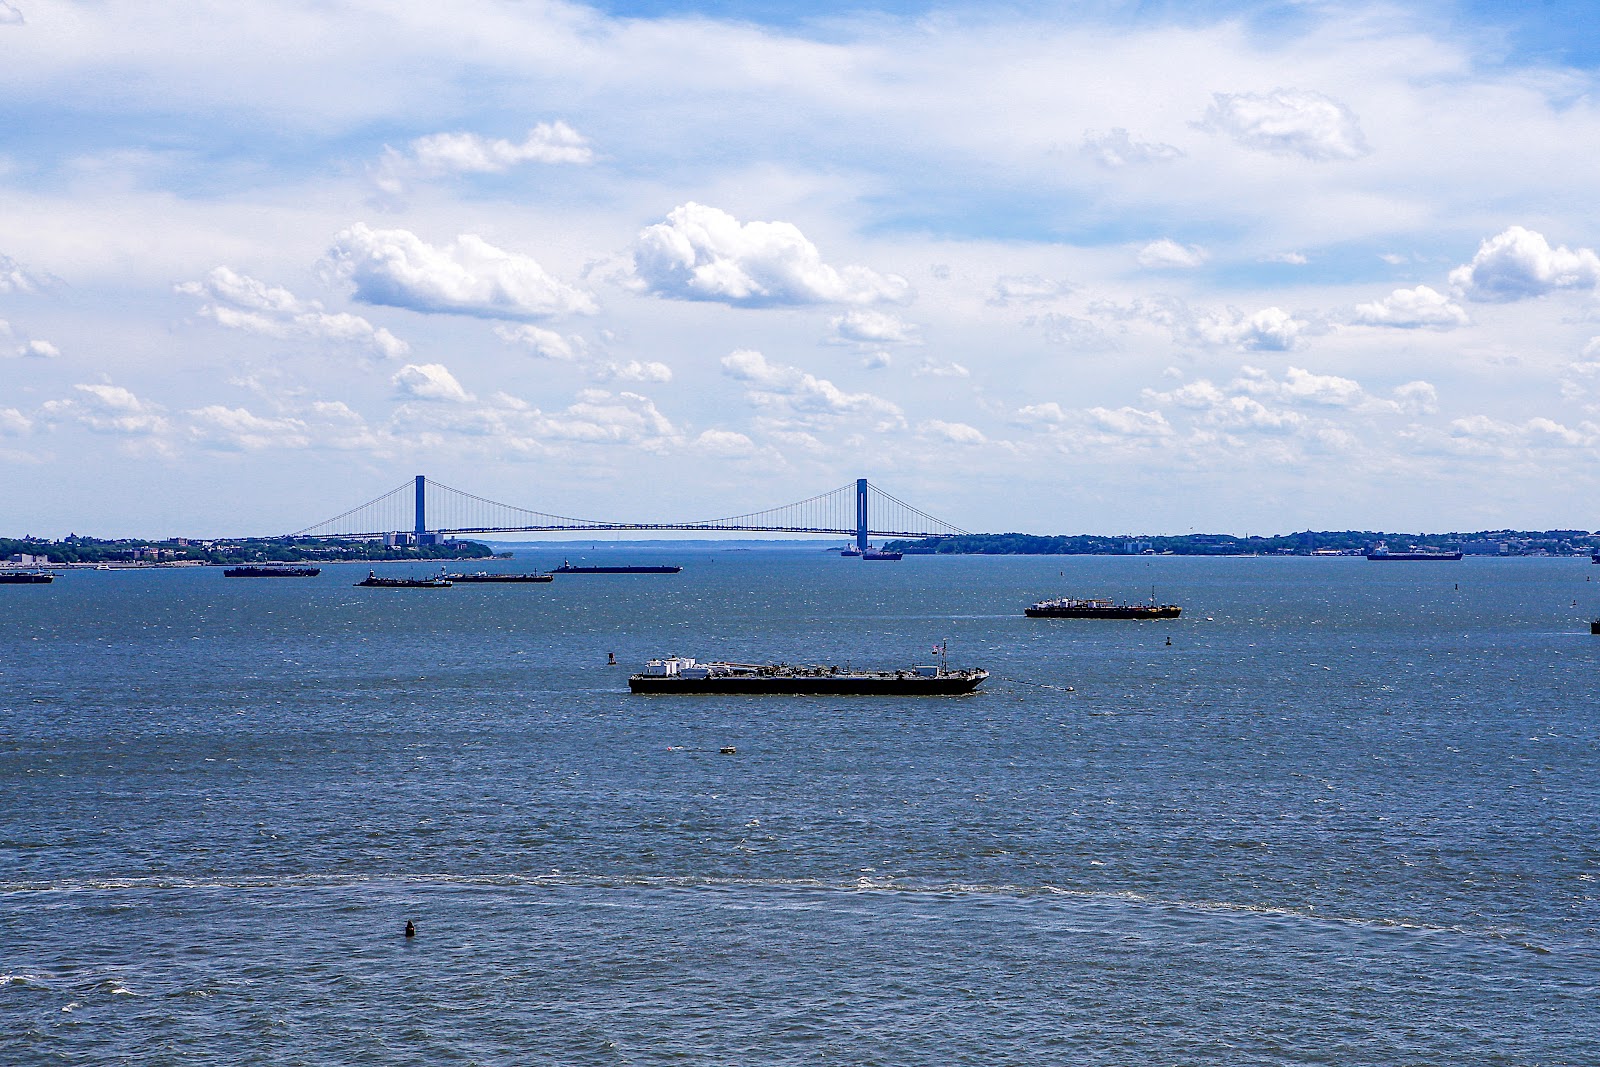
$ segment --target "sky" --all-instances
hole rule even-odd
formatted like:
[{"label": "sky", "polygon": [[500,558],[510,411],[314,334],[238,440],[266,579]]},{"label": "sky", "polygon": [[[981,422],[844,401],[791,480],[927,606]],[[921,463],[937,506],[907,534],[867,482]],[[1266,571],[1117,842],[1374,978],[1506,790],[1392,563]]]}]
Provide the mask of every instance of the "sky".
[{"label": "sky", "polygon": [[218,0],[0,0],[0,536],[270,535],[309,527],[421,474],[480,496],[539,511],[631,522],[685,522],[779,506],[867,478],[900,499],[972,532],[1115,533],[1600,528],[1600,148],[1598,3],[1224,3],[650,2]]}]

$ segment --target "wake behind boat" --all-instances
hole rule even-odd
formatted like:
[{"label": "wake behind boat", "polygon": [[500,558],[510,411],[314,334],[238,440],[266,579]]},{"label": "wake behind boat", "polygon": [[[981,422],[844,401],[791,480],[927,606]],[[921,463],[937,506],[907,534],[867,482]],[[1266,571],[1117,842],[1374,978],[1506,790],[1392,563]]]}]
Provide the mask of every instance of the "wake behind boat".
[{"label": "wake behind boat", "polygon": [[659,694],[710,694],[877,695],[916,696],[959,695],[972,692],[989,676],[987,670],[976,668],[950,670],[941,665],[926,665],[897,670],[868,671],[832,666],[775,664],[760,665],[717,661],[701,662],[687,656],[650,660],[643,671],[628,678],[632,693]]}]

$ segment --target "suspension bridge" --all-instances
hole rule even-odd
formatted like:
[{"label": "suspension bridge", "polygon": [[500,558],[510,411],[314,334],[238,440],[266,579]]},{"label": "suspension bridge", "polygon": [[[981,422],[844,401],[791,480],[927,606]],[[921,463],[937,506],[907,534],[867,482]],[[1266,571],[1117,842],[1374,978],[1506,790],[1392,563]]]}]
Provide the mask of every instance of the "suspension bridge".
[{"label": "suspension bridge", "polygon": [[500,503],[419,476],[342,514],[289,535],[298,538],[374,538],[407,534],[422,543],[468,534],[542,532],[659,531],[704,531],[830,534],[854,537],[859,549],[866,550],[870,537],[938,537],[968,532],[905,503],[863,479],[800,501],[760,511],[692,522],[618,522],[571,517]]}]

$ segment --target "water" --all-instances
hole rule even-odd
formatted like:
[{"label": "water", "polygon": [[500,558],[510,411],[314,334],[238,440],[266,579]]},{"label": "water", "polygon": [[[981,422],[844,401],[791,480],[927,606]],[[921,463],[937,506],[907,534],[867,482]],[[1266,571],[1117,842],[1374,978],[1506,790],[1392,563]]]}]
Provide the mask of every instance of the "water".
[{"label": "water", "polygon": [[[1596,801],[1600,640],[1586,633],[1600,596],[1585,559],[1373,565],[1359,559],[925,558],[870,564],[803,550],[613,551],[631,561],[684,563],[679,576],[569,576],[548,585],[378,591],[351,587],[366,568],[326,567],[319,579],[225,580],[218,569],[70,573],[51,586],[0,590],[0,1064],[1157,1064],[1590,1065],[1600,1062],[1600,802]],[[660,653],[886,666],[924,662],[946,640],[952,663],[991,669],[984,692],[957,699],[630,697],[626,669]],[[1150,595],[1187,605],[1176,624],[1027,619],[1020,607],[1047,594]],[[548,552],[506,566],[554,564]]]}]

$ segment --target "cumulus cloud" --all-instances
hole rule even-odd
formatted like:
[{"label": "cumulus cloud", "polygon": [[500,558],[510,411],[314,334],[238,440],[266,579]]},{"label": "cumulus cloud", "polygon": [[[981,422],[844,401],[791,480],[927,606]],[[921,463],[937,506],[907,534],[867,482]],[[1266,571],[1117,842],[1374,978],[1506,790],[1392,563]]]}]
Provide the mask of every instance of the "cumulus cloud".
[{"label": "cumulus cloud", "polygon": [[733,457],[749,455],[756,451],[756,446],[749,436],[737,432],[711,429],[704,431],[692,441],[692,447],[709,455],[721,457]]},{"label": "cumulus cloud", "polygon": [[1126,128],[1116,127],[1105,133],[1086,132],[1081,147],[1082,151],[1104,166],[1118,168],[1130,165],[1158,162],[1182,157],[1184,153],[1177,147],[1162,143],[1136,141]]},{"label": "cumulus cloud", "polygon": [[969,424],[947,422],[939,420],[927,420],[918,424],[917,431],[925,436],[956,444],[971,445],[983,444],[988,440],[981,431]]},{"label": "cumulus cloud", "polygon": [[670,367],[663,362],[631,360],[623,363],[606,363],[598,365],[595,370],[596,376],[602,379],[610,380],[656,383],[671,382],[673,375]]},{"label": "cumulus cloud", "polygon": [[410,347],[386,329],[375,326],[366,319],[350,313],[328,313],[319,302],[302,300],[286,289],[269,285],[222,265],[210,271],[203,281],[178,284],[175,291],[208,300],[199,313],[222,326],[282,339],[308,338],[360,345],[386,359],[402,358]]},{"label": "cumulus cloud", "polygon": [[1356,117],[1347,107],[1321,93],[1303,90],[1279,89],[1269,93],[1213,93],[1213,102],[1200,127],[1225,134],[1244,147],[1319,161],[1350,160],[1366,155],[1369,151]]},{"label": "cumulus cloud", "polygon": [[41,358],[48,359],[60,357],[60,350],[53,344],[47,341],[34,339],[26,341],[15,348],[16,356],[27,358]]},{"label": "cumulus cloud", "polygon": [[1145,245],[1138,253],[1138,263],[1143,267],[1154,269],[1186,269],[1199,267],[1205,263],[1208,257],[1206,252],[1198,246],[1186,246],[1170,239],[1164,238]]},{"label": "cumulus cloud", "polygon": [[747,307],[822,304],[870,304],[880,302],[903,302],[911,296],[910,284],[901,276],[880,274],[862,266],[834,267],[823,262],[820,252],[793,223],[756,221],[744,225],[725,211],[691,202],[674,209],[664,222],[648,226],[638,234],[631,256],[634,285],[664,298],[718,302]]},{"label": "cumulus cloud", "polygon": [[895,344],[920,344],[915,328],[907,324],[891,313],[865,309],[856,309],[832,320],[833,338],[834,342],[870,345]]},{"label": "cumulus cloud", "polygon": [[434,247],[407,230],[374,230],[360,223],[338,234],[325,259],[335,276],[353,285],[355,298],[362,303],[399,307],[423,313],[443,313],[512,320],[537,319],[575,313],[593,313],[597,308],[589,295],[552,277],[532,257],[499,249],[474,234],[461,235],[450,246]]},{"label": "cumulus cloud", "polygon": [[228,450],[255,451],[273,447],[294,448],[307,448],[312,441],[306,422],[293,418],[268,418],[255,415],[243,408],[229,408],[220,404],[187,411],[190,418],[189,431],[192,437],[203,444]]},{"label": "cumulus cloud", "polygon": [[1292,351],[1299,343],[1301,334],[1307,323],[1276,307],[1269,307],[1248,315],[1231,308],[1225,311],[1197,316],[1190,321],[1184,331],[1189,339],[1208,346],[1233,347],[1242,351]]},{"label": "cumulus cloud", "polygon": [[827,380],[818,378],[797,368],[769,362],[758,350],[738,350],[720,360],[725,373],[746,385],[750,398],[759,404],[786,407],[800,413],[828,415],[867,415],[896,420],[901,418],[901,410],[893,403],[868,393],[847,393]]},{"label": "cumulus cloud", "polygon": [[1508,302],[1539,296],[1562,289],[1594,288],[1600,281],[1600,256],[1588,248],[1570,249],[1564,246],[1552,248],[1544,236],[1520,226],[1512,226],[1501,233],[1482,242],[1472,261],[1453,270],[1449,277],[1450,285],[1467,299],[1482,302]]},{"label": "cumulus cloud", "polygon": [[448,132],[429,135],[413,140],[403,152],[388,147],[371,173],[380,191],[390,197],[403,196],[409,180],[457,174],[498,174],[527,163],[582,165],[592,163],[595,157],[585,138],[563,121],[535,125],[521,142],[500,138],[489,138],[472,132]]},{"label": "cumulus cloud", "polygon": [[0,408],[0,435],[13,436],[21,436],[30,432],[33,426],[32,421],[16,408]]},{"label": "cumulus cloud", "polygon": [[1067,420],[1067,414],[1058,402],[1047,402],[1041,404],[1024,406],[1015,413],[1017,421],[1030,424],[1061,424]]},{"label": "cumulus cloud", "polygon": [[557,332],[533,325],[522,324],[514,326],[497,325],[494,330],[495,334],[508,343],[523,346],[543,358],[572,363],[577,357],[574,344],[579,342],[578,338],[566,338]]},{"label": "cumulus cloud", "polygon": [[149,436],[165,432],[170,427],[159,406],[143,400],[126,388],[107,384],[78,384],[73,387],[79,395],[75,398],[45,402],[40,411],[50,419],[72,419],[96,432],[133,436]]},{"label": "cumulus cloud", "polygon": [[1465,310],[1446,296],[1425,285],[1420,285],[1412,289],[1396,289],[1389,297],[1379,301],[1356,305],[1351,320],[1355,324],[1387,327],[1448,329],[1469,324],[1469,320]]},{"label": "cumulus cloud", "polygon": [[1293,265],[1305,265],[1310,261],[1305,254],[1295,251],[1286,251],[1284,252],[1274,253],[1265,257],[1265,261]]},{"label": "cumulus cloud", "polygon": [[391,383],[401,396],[424,400],[458,403],[466,403],[473,399],[446,368],[439,364],[410,364],[404,367],[391,378]]},{"label": "cumulus cloud", "polygon": [[1429,415],[1437,413],[1438,407],[1437,391],[1433,385],[1424,381],[1414,381],[1395,388],[1392,393],[1396,408],[1404,414],[1419,415]]},{"label": "cumulus cloud", "polygon": [[1090,408],[1086,413],[1092,425],[1105,432],[1124,436],[1147,437],[1167,436],[1173,433],[1172,427],[1159,411],[1147,411],[1127,406],[1116,409],[1097,407]]}]

